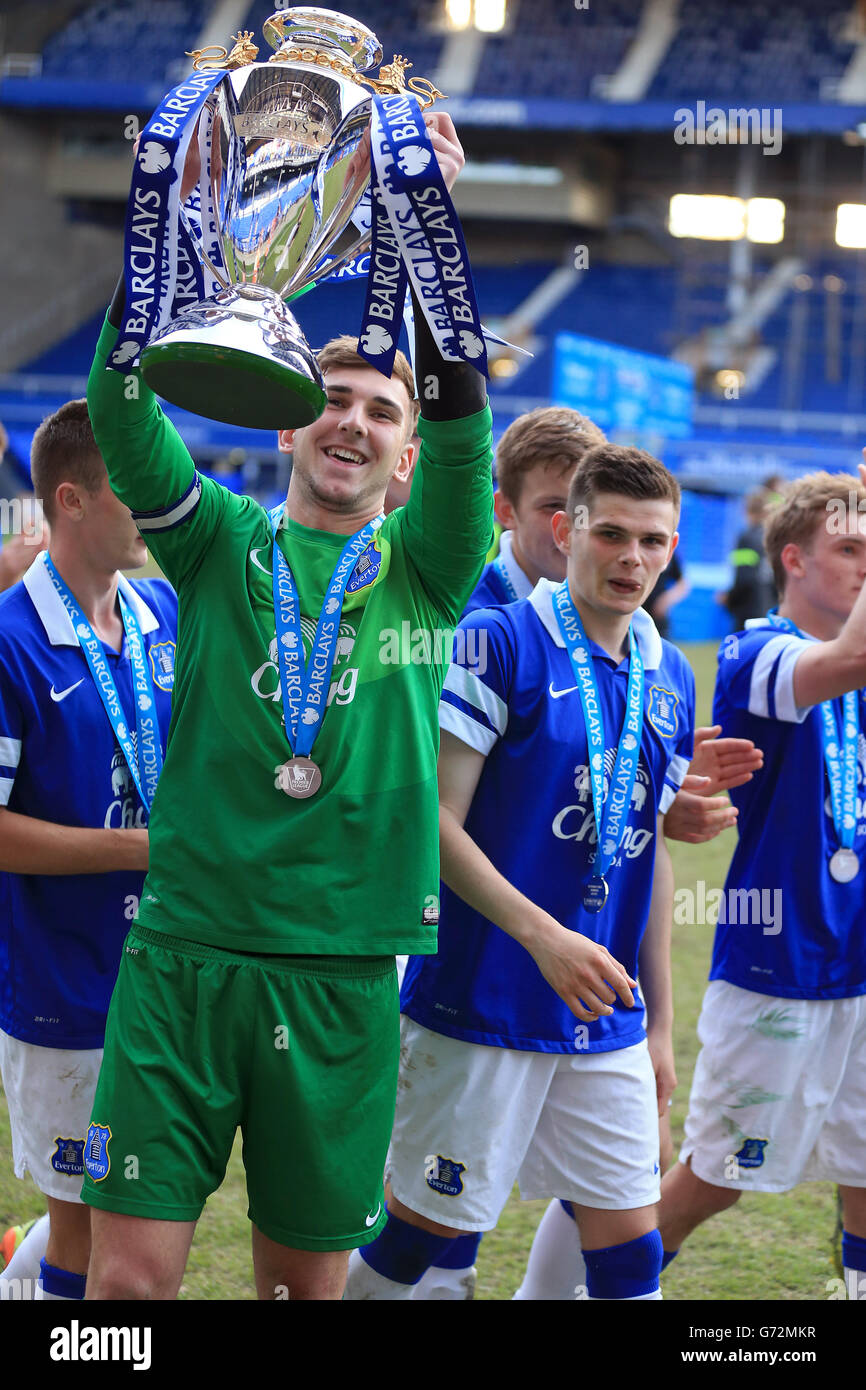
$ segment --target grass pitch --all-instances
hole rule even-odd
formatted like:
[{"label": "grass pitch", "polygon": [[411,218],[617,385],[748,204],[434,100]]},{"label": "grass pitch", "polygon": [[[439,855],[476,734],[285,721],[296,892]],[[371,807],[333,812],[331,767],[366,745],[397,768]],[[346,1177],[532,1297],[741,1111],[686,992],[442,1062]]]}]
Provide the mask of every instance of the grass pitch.
[{"label": "grass pitch", "polygon": [[[834,1190],[830,1184],[804,1184],[785,1196],[745,1195],[735,1207],[699,1228],[663,1277],[664,1297],[673,1300],[819,1300],[828,1298],[827,1282],[836,1277],[831,1247],[836,1218]],[[223,1184],[210,1200],[198,1226],[180,1297],[188,1300],[254,1299],[243,1171],[238,1138]],[[696,1025],[712,947],[712,928],[705,926],[674,926],[673,965],[676,1016],[674,1036],[679,1085],[671,1112],[675,1145],[681,1140],[697,1046]],[[478,1299],[509,1300],[521,1281],[529,1246],[547,1202],[522,1203],[514,1191],[495,1231],[484,1237],[478,1257]],[[42,1199],[29,1180],[18,1182],[11,1172],[11,1145],[5,1099],[0,1093],[0,1231],[43,1211]],[[705,846],[671,845],[678,887],[689,887],[702,878],[709,888],[721,887],[735,840],[731,830]],[[698,723],[709,723],[715,667],[715,644],[695,644],[685,648],[697,677]]]}]

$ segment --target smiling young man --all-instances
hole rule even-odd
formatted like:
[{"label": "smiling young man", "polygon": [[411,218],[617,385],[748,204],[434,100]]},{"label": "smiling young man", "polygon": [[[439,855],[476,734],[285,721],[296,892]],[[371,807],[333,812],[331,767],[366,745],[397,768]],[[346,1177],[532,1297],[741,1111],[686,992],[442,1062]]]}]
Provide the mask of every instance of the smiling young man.
[{"label": "smiling young man", "polygon": [[[163,579],[129,583],[119,571],[141,568],[148,554],[128,509],[112,493],[89,421],[85,400],[68,402],[39,425],[30,454],[33,481],[51,527],[50,546],[0,600],[0,1065],[9,1108],[15,1174],[22,1179],[28,1170],[49,1204],[50,1226],[37,1297],[82,1298],[90,1250],[90,1213],[80,1200],[84,1145],[102,1052],[106,1015],[125,935],[141,893],[148,860],[148,813],[158,770],[155,743],[164,750],[169,724],[177,618],[177,598]],[[5,1279],[32,1279],[35,1231],[2,1272]]]},{"label": "smiling young man", "polygon": [[764,750],[765,771],[733,795],[739,809],[737,844],[726,881],[707,990],[697,1030],[703,1047],[697,1061],[680,1161],[664,1178],[659,1225],[670,1259],[698,1223],[736,1203],[742,1191],[785,1192],[803,1180],[827,1180],[839,1184],[844,1220],[842,1255],[850,1297],[866,1299],[866,893],[866,536],[866,466],[860,465],[860,481],[846,474],[813,473],[792,483],[766,525],[766,546],[780,598],[779,607],[721,643],[713,714],[729,733],[753,737]]},{"label": "smiling young man", "polygon": [[[351,1259],[348,1295],[358,1299],[410,1298],[415,1284],[454,1236],[493,1228],[517,1178],[524,1198],[554,1197],[575,1203],[592,1298],[657,1298],[662,1246],[655,1229],[659,1139],[657,1111],[674,1086],[668,951],[674,884],[659,824],[686,771],[692,743],[694,681],[682,654],[659,639],[650,620],[637,611],[676,546],[679,485],[658,461],[638,450],[602,445],[590,450],[578,467],[553,530],[568,567],[565,582],[541,580],[527,599],[467,616],[460,629],[486,635],[484,671],[455,659],[448,671],[441,705],[440,816],[443,892],[438,956],[410,960],[402,993],[404,1024],[397,1111],[389,1161],[392,1198],[388,1225],[378,1240]],[[639,963],[648,1016],[631,992]]]},{"label": "smiling young man", "polygon": [[[172,736],[152,827],[150,870],[112,1003],[104,1062],[87,1145],[84,1198],[93,1207],[94,1245],[88,1297],[175,1297],[200,1209],[223,1176],[238,1124],[242,1128],[257,1288],[260,1298],[335,1299],[342,1294],[348,1249],[374,1238],[384,1219],[382,1177],[394,1107],[399,1039],[394,953],[435,951],[438,892],[437,710],[445,663],[389,659],[403,622],[428,631],[453,628],[483,564],[492,525],[491,436],[483,379],[468,366],[443,362],[416,307],[416,358],[422,391],[420,468],[408,504],[378,524],[389,478],[411,455],[416,412],[411,374],[404,362],[386,379],[338,340],[321,354],[328,403],[320,420],[283,438],[295,461],[286,503],[272,513],[197,476],[188,451],[136,374],[137,392],[103,367],[119,322],[116,304],[99,345],[89,387],[90,410],[116,492],[129,503],[159,562],[178,590],[182,615]],[[451,187],[464,158],[448,115],[425,117],[445,181]],[[125,1156],[136,1156],[134,1181]]]}]

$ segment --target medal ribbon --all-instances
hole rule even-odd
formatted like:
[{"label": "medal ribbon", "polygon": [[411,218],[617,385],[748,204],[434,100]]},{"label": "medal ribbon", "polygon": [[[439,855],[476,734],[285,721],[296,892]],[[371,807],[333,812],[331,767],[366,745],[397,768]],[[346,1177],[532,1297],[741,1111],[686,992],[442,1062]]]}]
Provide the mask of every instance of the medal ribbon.
[{"label": "medal ribbon", "polygon": [[518,595],[512,580],[508,573],[507,568],[501,556],[497,556],[494,562],[494,568],[502,583],[509,598],[509,602],[514,602],[518,600]]},{"label": "medal ribbon", "polygon": [[[834,827],[841,849],[853,850],[857,826],[857,757],[859,729],[857,691],[848,691],[842,698],[842,733],[840,737],[833,700],[824,701],[818,707],[820,711],[823,753],[828,780]],[[767,615],[773,626],[781,628],[803,638],[803,634],[790,619],[780,616],[777,610],[771,610]],[[839,748],[840,741],[842,753],[840,766]]]},{"label": "medal ribbon", "polygon": [[357,562],[383,522],[384,515],[380,514],[348,540],[342,551],[327,587],[308,662],[305,668],[298,592],[291,569],[277,542],[276,534],[283,511],[283,506],[269,513],[274,532],[273,555],[273,590],[277,643],[277,656],[287,739],[294,756],[309,756],[322,723],[327,702],[345,592]]},{"label": "medal ribbon", "polygon": [[90,672],[138,792],[142,804],[149,817],[163,760],[154,690],[149,671],[143,637],[135,614],[118,589],[118,597],[132,670],[136,704],[136,743],[131,739],[125,715],[102,644],[71,593],[66,587],[47,553],[44,562],[50,579],[70,617]]},{"label": "medal ribbon", "polygon": [[587,734],[589,771],[597,840],[597,846],[592,868],[595,875],[604,878],[622,842],[639,761],[644,709],[644,666],[632,626],[629,626],[629,665],[626,707],[613,771],[606,800],[604,789],[604,758],[606,743],[601,704],[598,696],[593,660],[579,614],[570,597],[567,582],[563,582],[553,593],[553,603],[558,625],[570,655],[578,686]]},{"label": "medal ribbon", "polygon": [[[143,130],[133,168],[125,231],[124,264],[126,302],[118,339],[107,366],[126,373],[155,333],[174,317],[178,275],[178,246],[183,244],[183,256],[196,264],[195,237],[180,217],[179,195],[188,144],[204,103],[226,74],[221,71],[193,73],[164,96]],[[214,244],[208,193],[203,195],[204,166],[199,198],[202,215],[201,237],[210,254]],[[181,303],[189,303],[189,285],[185,286]]]}]

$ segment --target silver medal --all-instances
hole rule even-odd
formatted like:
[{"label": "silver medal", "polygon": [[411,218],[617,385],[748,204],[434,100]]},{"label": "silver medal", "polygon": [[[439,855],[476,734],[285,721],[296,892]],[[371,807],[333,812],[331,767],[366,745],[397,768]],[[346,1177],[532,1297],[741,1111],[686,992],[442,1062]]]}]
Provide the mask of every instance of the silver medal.
[{"label": "silver medal", "polygon": [[846,848],[838,848],[832,856],[829,865],[831,875],[838,883],[847,883],[851,881],[858,875],[860,867],[858,857],[852,849]]},{"label": "silver medal", "polygon": [[275,786],[291,797],[300,799],[307,798],[315,794],[321,785],[322,779],[321,771],[311,758],[303,756],[290,758],[286,763],[277,766],[274,770],[276,775]]}]

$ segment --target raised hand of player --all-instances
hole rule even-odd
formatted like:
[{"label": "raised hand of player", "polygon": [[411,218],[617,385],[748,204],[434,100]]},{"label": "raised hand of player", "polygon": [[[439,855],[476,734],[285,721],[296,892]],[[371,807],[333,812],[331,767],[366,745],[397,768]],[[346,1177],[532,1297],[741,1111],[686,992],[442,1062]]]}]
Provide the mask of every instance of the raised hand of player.
[{"label": "raised hand of player", "polygon": [[[424,122],[432,145],[435,151],[446,187],[451,190],[465,162],[465,155],[450,115],[443,111],[436,112],[428,111],[424,116]],[[354,154],[347,165],[343,188],[354,182],[362,182],[370,173],[370,129],[368,125]]]},{"label": "raised hand of player", "polygon": [[634,1003],[632,992],[637,983],[604,947],[585,936],[555,924],[557,929],[546,934],[542,942],[529,948],[543,976],[571,1011],[584,1022],[591,1022],[614,1011],[612,1006],[617,995],[630,1008]]},{"label": "raised hand of player", "polygon": [[763,764],[763,753],[751,740],[727,737],[721,739],[721,725],[696,728],[694,754],[689,766],[690,789],[706,797],[746,784]]}]

